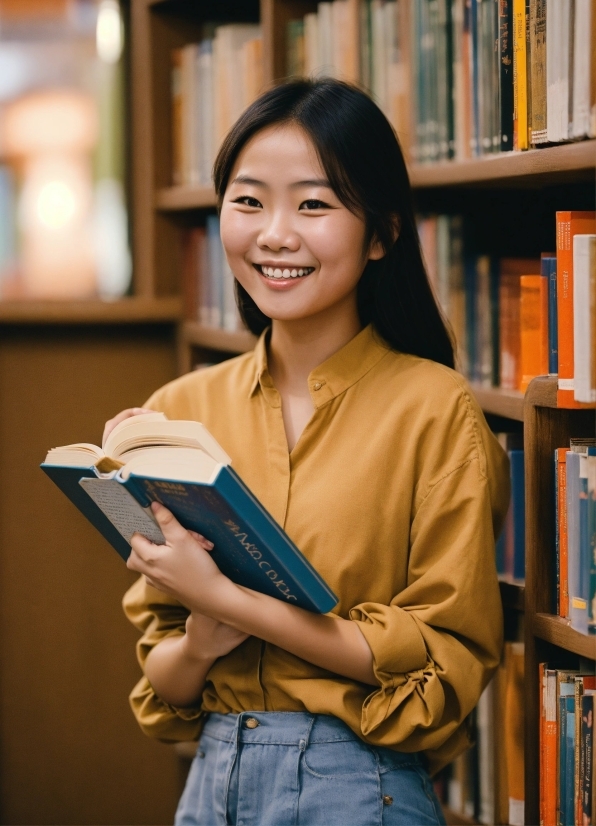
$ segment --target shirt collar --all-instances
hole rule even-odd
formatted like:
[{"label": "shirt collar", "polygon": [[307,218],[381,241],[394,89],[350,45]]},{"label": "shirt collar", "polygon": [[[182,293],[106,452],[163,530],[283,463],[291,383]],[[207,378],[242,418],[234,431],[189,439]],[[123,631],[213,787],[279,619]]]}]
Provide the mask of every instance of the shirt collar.
[{"label": "shirt collar", "polygon": [[[316,409],[339,395],[361,379],[367,373],[391,350],[369,324],[343,347],[311,372],[308,381],[313,403]],[[270,327],[258,339],[253,355],[255,368],[254,376],[250,390],[250,397],[260,387],[266,398],[272,403],[276,397],[274,406],[279,406],[278,395],[268,370],[267,359],[267,349]]]}]

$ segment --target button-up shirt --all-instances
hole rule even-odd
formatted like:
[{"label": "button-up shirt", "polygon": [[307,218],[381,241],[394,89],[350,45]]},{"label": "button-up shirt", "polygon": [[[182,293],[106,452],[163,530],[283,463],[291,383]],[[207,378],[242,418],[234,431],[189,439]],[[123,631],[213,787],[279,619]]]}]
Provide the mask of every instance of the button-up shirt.
[{"label": "button-up shirt", "polygon": [[[312,664],[276,646],[252,637],[213,664],[197,708],[176,709],[161,700],[144,676],[131,694],[131,705],[142,728],[150,735],[170,741],[198,738],[205,712],[302,711],[337,716],[368,743],[407,752],[424,751],[434,771],[468,746],[466,719],[499,661],[502,643],[502,612],[495,566],[495,537],[503,522],[509,499],[508,462],[462,376],[438,363],[391,350],[368,326],[310,374],[308,381],[314,412],[291,453],[288,449],[279,396],[267,367],[267,334],[260,338],[254,351],[177,379],[155,393],[145,405],[173,418],[201,420],[232,458],[232,466],[340,598],[332,614],[358,624],[371,649],[378,688],[363,684]],[[124,604],[128,617],[144,633],[137,648],[141,666],[151,648],[166,636],[183,634],[188,610],[141,579],[126,594]]]}]

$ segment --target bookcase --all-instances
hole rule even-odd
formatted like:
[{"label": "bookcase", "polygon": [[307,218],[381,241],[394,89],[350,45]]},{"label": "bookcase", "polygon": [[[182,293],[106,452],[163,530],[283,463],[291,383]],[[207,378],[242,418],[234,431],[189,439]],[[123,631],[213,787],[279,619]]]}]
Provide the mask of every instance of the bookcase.
[{"label": "bookcase", "polygon": [[[199,40],[203,22],[261,22],[265,85],[286,75],[286,24],[318,8],[312,0],[230,0],[191,2],[180,0],[131,0],[132,86],[134,249],[137,296],[150,300],[181,295],[182,237],[185,230],[204,223],[206,213],[215,211],[215,195],[210,186],[172,186],[171,89],[171,50]],[[524,430],[526,488],[526,583],[501,582],[507,636],[522,626],[525,644],[525,823],[538,824],[538,661],[553,660],[575,666],[582,660],[596,661],[596,640],[577,633],[555,614],[549,600],[553,590],[553,522],[549,516],[553,497],[552,458],[554,448],[566,444],[573,435],[595,435],[595,410],[563,410],[556,406],[556,378],[536,378],[525,393],[471,385],[481,406],[494,430]],[[409,164],[418,211],[460,213],[469,217],[482,250],[505,256],[535,256],[542,250],[555,248],[555,211],[565,209],[593,209],[596,162],[596,139],[519,152],[508,152],[462,161],[443,161],[431,164]],[[178,370],[182,374],[200,363],[213,363],[250,349],[255,341],[248,332],[208,328],[194,320],[180,320],[177,335]],[[451,823],[472,822],[448,812]],[[358,15],[359,0],[349,0],[351,10]],[[401,134],[406,145],[410,135]]]}]

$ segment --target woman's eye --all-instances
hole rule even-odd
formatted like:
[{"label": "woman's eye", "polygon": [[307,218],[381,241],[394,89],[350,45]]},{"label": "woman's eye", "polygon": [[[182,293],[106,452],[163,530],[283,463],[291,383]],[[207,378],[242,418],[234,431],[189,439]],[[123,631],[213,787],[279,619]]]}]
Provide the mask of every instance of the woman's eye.
[{"label": "woman's eye", "polygon": [[304,208],[308,210],[312,210],[328,208],[328,204],[320,200],[316,199],[308,199],[301,204],[300,207],[302,209]]},{"label": "woman's eye", "polygon": [[260,207],[261,205],[257,199],[250,196],[241,196],[241,197],[234,199],[234,203],[238,203],[249,207],[256,208]]}]

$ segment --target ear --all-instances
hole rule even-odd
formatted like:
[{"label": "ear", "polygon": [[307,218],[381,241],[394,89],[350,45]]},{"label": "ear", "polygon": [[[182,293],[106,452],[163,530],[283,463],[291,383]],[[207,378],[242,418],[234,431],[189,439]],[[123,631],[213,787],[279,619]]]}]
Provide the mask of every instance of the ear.
[{"label": "ear", "polygon": [[[383,247],[375,234],[370,246],[368,256],[368,260],[379,260],[385,256],[387,251]],[[392,243],[394,244],[399,236],[400,228],[400,215],[394,214],[392,221]]]}]

